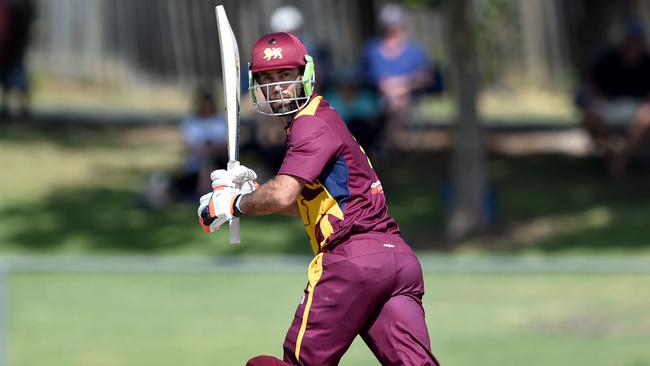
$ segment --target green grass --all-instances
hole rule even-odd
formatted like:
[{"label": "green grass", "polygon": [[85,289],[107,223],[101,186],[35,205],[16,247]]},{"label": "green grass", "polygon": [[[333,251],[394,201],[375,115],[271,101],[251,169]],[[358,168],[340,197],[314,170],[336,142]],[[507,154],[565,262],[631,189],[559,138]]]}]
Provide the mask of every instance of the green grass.
[{"label": "green grass", "polygon": [[[242,239],[246,245],[235,247],[225,245],[227,233],[223,231],[209,236],[199,231],[195,216],[196,202],[180,203],[161,211],[144,210],[137,204],[146,176],[156,169],[172,171],[182,162],[182,147],[174,126],[132,127],[82,126],[16,123],[3,126],[0,142],[0,198],[0,255],[45,254],[162,254],[239,255],[250,254],[308,254],[310,250],[300,220],[281,217],[245,218],[242,224]],[[540,155],[517,157],[491,155],[489,162],[490,178],[499,195],[499,223],[488,236],[459,244],[457,251],[491,251],[561,253],[650,253],[650,235],[645,219],[650,213],[650,171],[643,165],[637,166],[627,181],[615,183],[609,181],[600,162],[594,158],[557,155]],[[407,240],[419,250],[449,250],[443,238],[444,216],[440,193],[449,171],[447,153],[418,152],[398,157],[373,160],[385,188],[391,212],[397,219]],[[244,150],[242,161],[258,170],[268,170],[259,154]]]},{"label": "green grass", "polygon": [[[136,205],[145,176],[155,169],[172,170],[181,163],[182,148],[173,126],[135,127],[77,126],[16,123],[3,126],[0,143],[0,256],[41,255],[201,255],[211,257],[257,254],[310,254],[301,222],[283,217],[245,218],[242,223],[243,245],[227,246],[227,230],[206,236],[197,228],[195,203],[180,203],[161,211],[145,210]],[[281,354],[281,344],[306,280],[304,275],[275,273],[132,274],[12,273],[9,279],[9,323],[12,366],[45,365],[237,365],[256,354]],[[648,275],[427,274],[425,306],[434,351],[445,365],[594,365],[633,366],[650,365],[650,328]],[[567,254],[624,254],[636,256],[650,253],[650,233],[646,225],[650,204],[650,171],[640,165],[625,182],[609,183],[598,160],[554,155],[515,157],[491,155],[489,163],[490,178],[499,195],[499,224],[490,234],[449,249],[442,238],[444,215],[439,193],[448,175],[448,155],[423,152],[373,161],[381,177],[393,216],[397,218],[408,241],[422,253],[432,251]],[[342,365],[375,365],[374,358],[358,340],[344,359]],[[264,168],[260,155],[244,150],[243,161],[257,169]]]},{"label": "green grass", "polygon": [[[195,203],[181,203],[161,211],[143,209],[138,202],[147,175],[158,169],[172,171],[181,164],[182,146],[173,127],[110,127],[30,126],[11,125],[0,139],[0,161],[3,165],[3,178],[0,183],[0,254],[114,254],[125,253],[206,254],[244,254],[251,251],[261,254],[275,251],[307,253],[311,250],[304,241],[305,235],[300,221],[276,217],[261,218],[247,224],[241,238],[246,242],[260,244],[237,248],[219,244],[227,242],[227,230],[208,236],[202,233],[197,224]],[[269,230],[278,226],[286,230]]]},{"label": "green grass", "polygon": [[[9,279],[9,325],[12,366],[64,365],[68,366],[171,365],[243,365],[246,359],[257,354],[281,355],[281,344],[306,280],[306,276],[298,273],[127,274],[90,274],[12,273]],[[551,365],[635,366],[650,365],[650,315],[647,311],[650,297],[649,275],[564,275],[520,274],[496,275],[426,274],[425,306],[433,351],[444,365]],[[358,338],[342,361],[341,365],[377,365],[376,361]]]}]

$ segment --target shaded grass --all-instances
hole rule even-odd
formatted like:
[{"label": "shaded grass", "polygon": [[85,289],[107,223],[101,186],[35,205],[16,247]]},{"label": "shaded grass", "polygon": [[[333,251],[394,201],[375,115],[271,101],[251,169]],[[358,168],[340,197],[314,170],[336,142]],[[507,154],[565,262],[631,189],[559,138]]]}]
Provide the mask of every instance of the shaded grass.
[{"label": "shaded grass", "polygon": [[[121,253],[194,254],[217,254],[275,253],[306,254],[310,251],[300,220],[281,217],[245,218],[242,224],[243,246],[226,246],[226,231],[209,236],[202,234],[195,223],[195,202],[179,203],[163,211],[145,210],[137,204],[146,175],[155,170],[172,171],[181,164],[183,151],[174,126],[133,127],[81,126],[14,123],[5,127],[0,139],[0,164],[4,167],[0,181],[0,254],[117,254]],[[637,252],[650,250],[650,233],[645,224],[650,205],[650,171],[642,165],[637,166],[628,180],[616,184],[607,180],[599,161],[589,157],[581,158],[553,155],[515,157],[491,155],[489,161],[490,179],[499,197],[497,226],[485,237],[459,244],[456,250],[521,252],[536,251],[552,253],[575,252]],[[416,152],[373,160],[385,188],[391,213],[396,217],[407,240],[419,250],[450,250],[442,236],[445,217],[440,188],[448,181],[448,156],[444,153]],[[243,161],[257,170],[265,169],[262,158],[256,151],[243,151]]]},{"label": "shaded grass", "polygon": [[[88,366],[101,365],[243,365],[246,359],[257,354],[281,355],[281,344],[306,281],[306,275],[274,273],[144,274],[47,274],[12,273],[9,280],[11,356],[13,366],[44,365]],[[647,311],[650,292],[648,275],[495,275],[427,274],[424,304],[434,352],[445,365],[600,365],[605,366],[650,365],[650,316]],[[377,365],[376,361],[358,338],[343,360],[342,365]]]},{"label": "shaded grass", "polygon": [[[19,254],[36,254],[55,253],[78,254],[162,253],[171,254],[243,254],[251,252],[261,254],[273,252],[286,253],[307,253],[307,246],[301,245],[304,235],[301,223],[295,219],[288,222],[280,217],[266,217],[255,220],[254,225],[255,230],[245,230],[242,234],[242,240],[249,245],[234,247],[224,245],[227,241],[227,229],[208,236],[198,229],[196,222],[196,210],[191,204],[178,204],[165,210],[153,211],[137,207],[136,192],[104,188],[86,189],[58,190],[35,205],[17,205],[0,210],[0,217],[4,218],[0,224],[3,235],[3,250]],[[284,232],[273,230],[278,226],[288,231]]]}]

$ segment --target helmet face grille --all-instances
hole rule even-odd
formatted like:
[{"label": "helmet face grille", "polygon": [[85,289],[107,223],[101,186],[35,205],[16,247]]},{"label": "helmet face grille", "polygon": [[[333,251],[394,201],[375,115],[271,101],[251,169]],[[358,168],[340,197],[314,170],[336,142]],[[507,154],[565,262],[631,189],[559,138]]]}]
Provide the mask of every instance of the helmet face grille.
[{"label": "helmet face grille", "polygon": [[[248,87],[253,101],[254,107],[256,112],[266,115],[275,116],[281,116],[296,113],[306,106],[310,99],[311,95],[307,95],[305,85],[313,86],[314,81],[303,82],[302,80],[297,80],[293,81],[287,81],[262,84],[258,84],[255,80],[254,85]],[[279,86],[282,87],[289,85],[293,85],[297,95],[290,97],[286,97],[281,92],[278,99],[268,100],[267,96],[271,95],[274,89]],[[272,107],[275,104],[289,105],[294,107],[283,111],[275,112]],[[302,94],[297,92],[302,90]]]},{"label": "helmet face grille", "polygon": [[[315,70],[313,58],[309,55],[303,43],[294,34],[283,32],[266,35],[259,39],[253,48],[252,60],[249,64],[249,89],[255,110],[259,113],[266,115],[282,116],[296,113],[307,105],[313,93],[315,82]],[[302,68],[302,76],[297,80],[259,84],[254,76],[258,73],[269,70],[282,69],[293,69]],[[275,88],[279,86],[284,89],[293,85],[294,97],[287,97],[283,94],[279,94],[279,99],[267,100],[268,97],[273,95]],[[281,112],[274,112],[272,107],[280,104],[284,106]],[[288,109],[287,106],[294,106]]]}]

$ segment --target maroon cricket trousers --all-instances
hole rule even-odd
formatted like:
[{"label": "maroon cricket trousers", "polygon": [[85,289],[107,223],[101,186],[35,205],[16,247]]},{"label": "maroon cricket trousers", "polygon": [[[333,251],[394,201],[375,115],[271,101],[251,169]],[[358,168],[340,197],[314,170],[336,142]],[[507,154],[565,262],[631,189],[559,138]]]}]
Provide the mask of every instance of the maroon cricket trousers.
[{"label": "maroon cricket trousers", "polygon": [[424,290],[422,270],[419,262],[409,246],[397,235],[375,234],[359,234],[328,252],[319,253],[311,263],[308,271],[309,281],[284,341],[284,361],[294,365],[336,365],[357,335],[361,336],[382,365],[440,365],[430,351],[430,344],[422,302]]}]

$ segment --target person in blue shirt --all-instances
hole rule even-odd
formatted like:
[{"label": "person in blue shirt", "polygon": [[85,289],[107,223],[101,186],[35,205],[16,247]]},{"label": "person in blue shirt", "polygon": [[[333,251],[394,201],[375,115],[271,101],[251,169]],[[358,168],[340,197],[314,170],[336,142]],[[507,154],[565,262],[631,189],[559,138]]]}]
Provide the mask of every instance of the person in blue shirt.
[{"label": "person in blue shirt", "polygon": [[387,4],[380,10],[379,21],[382,31],[382,37],[370,40],[364,47],[362,64],[367,82],[375,88],[381,97],[387,119],[387,128],[384,139],[385,147],[396,147],[396,139],[399,135],[399,131],[405,127],[411,105],[415,96],[422,92],[438,92],[442,90],[442,84],[441,75],[437,67],[430,59],[423,47],[418,43],[410,38],[407,29],[407,18],[404,10],[401,6],[393,4]]}]

